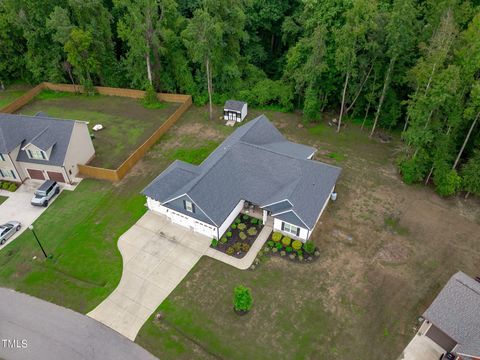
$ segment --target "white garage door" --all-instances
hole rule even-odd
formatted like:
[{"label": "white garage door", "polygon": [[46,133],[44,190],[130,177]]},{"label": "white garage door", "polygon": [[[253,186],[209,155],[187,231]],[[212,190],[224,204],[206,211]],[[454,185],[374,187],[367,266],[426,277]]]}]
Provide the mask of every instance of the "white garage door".
[{"label": "white garage door", "polygon": [[192,231],[194,226],[193,219],[184,215],[179,214],[177,213],[171,212],[170,211],[169,216],[173,222],[180,225],[188,228],[192,228]]},{"label": "white garage door", "polygon": [[205,235],[209,237],[214,237],[215,232],[213,227],[212,227],[196,221],[195,224],[195,232]]}]

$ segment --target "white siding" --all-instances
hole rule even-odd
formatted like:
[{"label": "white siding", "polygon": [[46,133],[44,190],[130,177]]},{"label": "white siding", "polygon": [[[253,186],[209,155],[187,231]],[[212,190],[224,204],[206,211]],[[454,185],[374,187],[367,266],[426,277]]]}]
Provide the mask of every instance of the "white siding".
[{"label": "white siding", "polygon": [[24,178],[23,174],[19,174],[19,169],[17,172],[17,168],[12,160],[12,156],[15,159],[18,153],[18,149],[21,147],[19,145],[17,148],[13,150],[10,154],[2,154],[4,159],[4,161],[0,160],[0,169],[3,171],[10,173],[13,171],[15,175],[15,178],[8,176],[10,177],[5,177],[5,178],[0,175],[0,179],[4,179],[15,182],[23,182]]},{"label": "white siding", "polygon": [[219,237],[221,237],[226,231],[230,225],[232,223],[243,208],[244,204],[244,200],[240,200],[236,207],[234,208],[230,214],[219,228]]},{"label": "white siding", "polygon": [[246,104],[242,107],[241,114],[241,120],[239,121],[243,121],[247,115],[248,107],[249,106],[245,103]]},{"label": "white siding", "polygon": [[292,225],[300,228],[300,232],[298,237],[293,235],[293,234],[282,231],[282,221],[276,218],[274,218],[274,222],[273,227],[274,231],[277,231],[282,233],[294,239],[298,239],[304,242],[309,239],[308,238],[308,229],[303,228],[296,225]]},{"label": "white siding", "polygon": [[191,230],[212,238],[217,238],[217,228],[214,226],[203,222],[181,213],[172,210],[162,205],[157,201],[148,197],[147,198],[147,205],[149,209],[157,213],[164,215],[174,223],[187,228]]}]

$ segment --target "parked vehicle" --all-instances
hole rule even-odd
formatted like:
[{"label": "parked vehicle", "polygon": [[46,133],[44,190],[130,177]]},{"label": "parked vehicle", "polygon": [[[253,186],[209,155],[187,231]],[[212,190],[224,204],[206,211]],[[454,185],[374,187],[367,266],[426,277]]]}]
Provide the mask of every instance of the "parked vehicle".
[{"label": "parked vehicle", "polygon": [[12,236],[18,231],[22,228],[20,222],[16,221],[10,221],[0,226],[0,245],[2,245]]},{"label": "parked vehicle", "polygon": [[35,206],[40,206],[47,207],[51,199],[60,192],[60,188],[56,181],[51,180],[47,180],[35,191],[34,195],[35,194],[30,203]]}]

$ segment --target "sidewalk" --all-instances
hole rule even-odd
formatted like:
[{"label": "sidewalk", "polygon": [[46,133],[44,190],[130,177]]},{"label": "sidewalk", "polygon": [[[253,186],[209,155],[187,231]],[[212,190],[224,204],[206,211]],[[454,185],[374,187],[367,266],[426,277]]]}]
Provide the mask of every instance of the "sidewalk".
[{"label": "sidewalk", "polygon": [[204,255],[208,256],[215,259],[230,265],[242,270],[249,269],[257,255],[258,251],[263,247],[269,236],[272,231],[272,227],[269,225],[265,225],[261,231],[257,238],[248,252],[243,258],[239,259],[209,247],[205,252]]}]

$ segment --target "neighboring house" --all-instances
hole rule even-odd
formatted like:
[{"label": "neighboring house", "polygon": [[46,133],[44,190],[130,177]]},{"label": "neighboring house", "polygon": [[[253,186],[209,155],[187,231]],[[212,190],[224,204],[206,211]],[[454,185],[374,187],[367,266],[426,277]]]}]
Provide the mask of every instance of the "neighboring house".
[{"label": "neighboring house", "polygon": [[240,127],[198,166],[176,160],[150,184],[142,192],[147,198],[147,204],[150,210],[166,215],[171,221],[213,238],[220,238],[232,222],[247,204],[252,211],[262,212],[264,223],[272,223],[275,230],[304,241],[308,239],[327,204],[334,189],[336,181],[341,172],[340,168],[316,161],[311,160],[316,150],[311,147],[287,141],[266,117],[262,115]]},{"label": "neighboring house", "polygon": [[[413,354],[426,353],[432,354],[432,359],[438,360],[438,353],[452,353],[454,359],[471,360],[480,359],[480,282],[468,276],[462,272],[458,272],[451,278],[423,315],[423,324],[415,337],[405,350],[402,359],[417,359]],[[433,352],[438,349],[437,354]]]},{"label": "neighboring house", "polygon": [[39,112],[36,116],[32,116],[5,114],[0,114],[0,179],[18,182],[22,182],[27,178],[43,180],[50,179],[59,182],[71,183],[78,172],[78,164],[85,164],[94,157],[95,152],[86,123],[81,121],[65,120],[51,118]]},{"label": "neighboring house", "polygon": [[233,100],[229,100],[225,102],[224,109],[224,119],[227,120],[231,120],[236,122],[240,122],[244,120],[247,115],[247,103],[239,101]]}]

